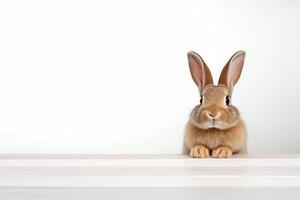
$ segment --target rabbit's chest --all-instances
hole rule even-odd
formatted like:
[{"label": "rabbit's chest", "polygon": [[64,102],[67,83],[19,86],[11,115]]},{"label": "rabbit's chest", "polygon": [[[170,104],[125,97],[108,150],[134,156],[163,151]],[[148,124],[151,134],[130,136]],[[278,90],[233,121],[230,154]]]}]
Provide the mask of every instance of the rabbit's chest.
[{"label": "rabbit's chest", "polygon": [[196,139],[196,143],[203,144],[209,148],[210,149],[214,149],[223,144],[226,143],[227,137],[227,135],[223,132],[220,131],[216,132],[206,131],[208,132],[202,132],[198,134],[197,133]]}]

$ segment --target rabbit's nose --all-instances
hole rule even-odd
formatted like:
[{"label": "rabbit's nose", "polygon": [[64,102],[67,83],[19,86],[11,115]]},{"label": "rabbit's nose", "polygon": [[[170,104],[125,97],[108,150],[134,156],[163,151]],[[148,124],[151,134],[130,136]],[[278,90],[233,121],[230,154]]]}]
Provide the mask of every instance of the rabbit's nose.
[{"label": "rabbit's nose", "polygon": [[207,112],[208,116],[211,118],[215,118],[219,116],[219,112],[214,112],[216,113],[211,112]]},{"label": "rabbit's nose", "polygon": [[208,112],[209,116],[214,117],[215,117],[215,114],[209,113]]}]

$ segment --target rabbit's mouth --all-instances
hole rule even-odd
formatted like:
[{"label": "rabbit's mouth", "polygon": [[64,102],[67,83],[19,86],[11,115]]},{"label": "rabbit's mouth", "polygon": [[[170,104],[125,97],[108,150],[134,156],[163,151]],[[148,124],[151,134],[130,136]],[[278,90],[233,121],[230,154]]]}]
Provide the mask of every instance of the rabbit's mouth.
[{"label": "rabbit's mouth", "polygon": [[207,130],[210,129],[224,129],[222,121],[218,120],[206,120],[202,122],[197,121],[192,119],[191,122],[197,127],[201,129]]},{"label": "rabbit's mouth", "polygon": [[214,128],[218,129],[222,128],[220,124],[219,124],[217,120],[207,120],[206,122],[197,124],[199,128],[206,129],[210,129]]},{"label": "rabbit's mouth", "polygon": [[218,124],[216,120],[214,119],[210,121],[209,124],[211,127],[212,128],[217,128]]},{"label": "rabbit's mouth", "polygon": [[212,128],[218,129],[222,129],[221,123],[220,125],[217,121],[213,120],[215,121],[206,121],[208,122],[201,124],[203,125],[198,124],[200,125],[199,127],[207,130],[208,129],[214,129]]},{"label": "rabbit's mouth", "polygon": [[209,129],[210,128],[214,128],[216,125],[216,121],[214,119],[213,121],[209,121],[208,124]]},{"label": "rabbit's mouth", "polygon": [[223,129],[222,122],[220,120],[216,119],[210,119],[207,123],[207,129],[214,128],[219,129]]},{"label": "rabbit's mouth", "polygon": [[216,119],[214,117],[211,121],[211,125],[214,126],[216,125]]}]

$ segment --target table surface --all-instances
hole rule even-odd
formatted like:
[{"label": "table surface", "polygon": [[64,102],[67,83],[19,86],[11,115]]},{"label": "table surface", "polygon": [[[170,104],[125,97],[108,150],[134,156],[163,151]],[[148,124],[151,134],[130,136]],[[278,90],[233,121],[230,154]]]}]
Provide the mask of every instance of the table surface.
[{"label": "table surface", "polygon": [[181,155],[86,155],[82,154],[72,155],[26,155],[6,154],[0,156],[0,187],[300,187],[300,154],[254,155],[237,155],[229,159],[195,159]]}]

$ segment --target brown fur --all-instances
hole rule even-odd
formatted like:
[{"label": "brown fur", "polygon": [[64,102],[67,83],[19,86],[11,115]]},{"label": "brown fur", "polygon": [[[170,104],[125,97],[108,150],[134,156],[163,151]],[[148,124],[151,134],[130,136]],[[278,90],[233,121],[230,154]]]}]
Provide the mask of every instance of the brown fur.
[{"label": "brown fur", "polygon": [[208,158],[210,155],[215,158],[229,158],[233,153],[246,152],[246,127],[237,109],[230,103],[227,105],[226,101],[231,95],[233,87],[239,79],[244,62],[245,54],[243,51],[239,51],[231,57],[231,58],[225,66],[220,76],[219,85],[213,85],[213,81],[209,69],[200,56],[193,51],[188,54],[190,69],[193,79],[199,88],[202,98],[202,104],[195,106],[190,115],[190,118],[186,126],[184,138],[185,144],[184,153],[188,153],[195,158]]},{"label": "brown fur", "polygon": [[[223,146],[228,147],[234,153],[240,153],[246,151],[246,131],[244,123],[241,120],[237,125],[229,129],[223,130],[213,128],[205,130],[200,129],[195,126],[190,122],[187,123],[185,131],[185,143],[188,149],[190,150],[194,147],[198,145],[204,146],[211,151]],[[191,156],[194,157],[194,155],[191,151]]]}]

